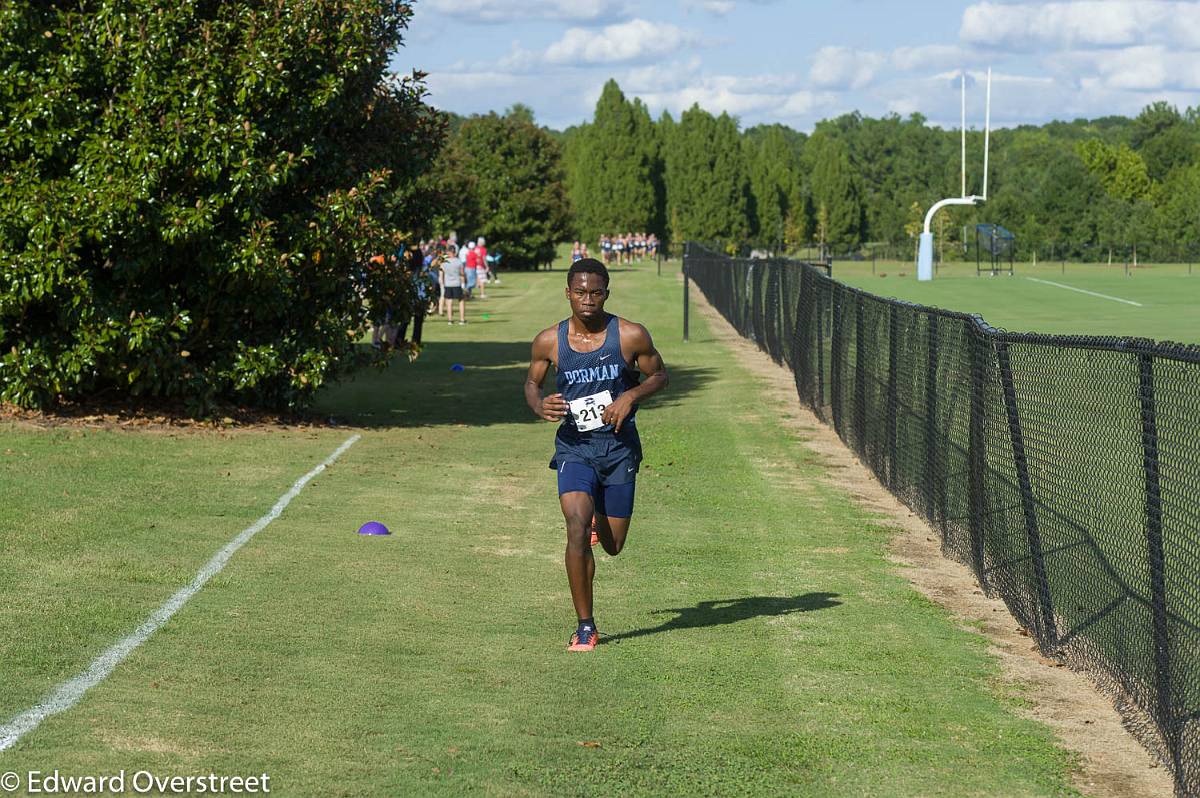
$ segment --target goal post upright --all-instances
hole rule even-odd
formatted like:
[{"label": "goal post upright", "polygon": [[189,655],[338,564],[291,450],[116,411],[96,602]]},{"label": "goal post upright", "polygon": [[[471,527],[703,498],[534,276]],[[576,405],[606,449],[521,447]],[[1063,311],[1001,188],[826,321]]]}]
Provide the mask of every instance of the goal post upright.
[{"label": "goal post upright", "polygon": [[962,71],[960,88],[961,94],[961,196],[942,199],[934,204],[925,215],[923,231],[919,239],[917,276],[919,281],[930,281],[933,277],[933,236],[931,230],[931,222],[937,211],[948,205],[974,205],[987,199],[988,150],[990,143],[990,121],[991,71],[990,66],[987,71],[987,89],[986,93],[984,169],[981,195],[966,195],[966,170],[965,85],[966,71]]}]

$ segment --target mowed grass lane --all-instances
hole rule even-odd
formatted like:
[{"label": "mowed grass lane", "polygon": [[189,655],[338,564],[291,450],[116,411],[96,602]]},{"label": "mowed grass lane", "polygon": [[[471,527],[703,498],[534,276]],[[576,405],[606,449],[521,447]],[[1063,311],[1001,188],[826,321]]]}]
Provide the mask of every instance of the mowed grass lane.
[{"label": "mowed grass lane", "polygon": [[[1200,313],[1195,312],[1200,299],[1200,263],[1189,277],[1186,264],[1157,264],[1131,269],[1128,278],[1122,265],[1067,263],[1064,272],[1059,263],[1015,264],[1014,275],[976,276],[975,263],[946,263],[932,281],[919,283],[912,263],[877,262],[874,275],[870,262],[835,261],[833,268],[834,278],[880,296],[980,315],[991,325],[1018,332],[1142,337],[1200,345]],[[1049,283],[1056,283],[1137,303],[1141,307],[1073,291]]]},{"label": "mowed grass lane", "polygon": [[[0,758],[0,770],[147,768],[161,772],[267,773],[283,795],[565,795],[615,794],[878,795],[1067,795],[1070,757],[1054,747],[1048,730],[1019,716],[1016,689],[1002,683],[980,637],[963,631],[898,577],[884,555],[889,531],[826,482],[824,467],[781,425],[752,377],[693,313],[691,344],[680,344],[680,286],[673,271],[614,273],[610,310],[648,324],[672,372],[672,386],[638,416],[646,451],[629,545],[618,559],[597,555],[597,618],[605,641],[589,656],[564,652],[574,622],[561,561],[564,536],[549,461],[553,426],[533,419],[520,394],[533,333],[566,315],[563,272],[506,276],[487,302],[472,303],[467,327],[428,323],[422,358],[364,375],[323,397],[322,409],[365,437],[237,555],[224,572],[73,711],[53,718]],[[256,519],[285,488],[341,442],[341,434],[323,430],[321,442],[294,433],[234,435],[218,449],[246,464],[286,462],[285,477],[248,479],[266,492],[256,507],[246,486],[178,471],[179,501],[165,483],[110,519],[111,535],[122,540],[120,518],[184,517],[194,530],[209,506],[242,517],[213,537],[223,540]],[[169,579],[143,596],[120,567],[105,584],[88,586],[123,614],[83,641],[23,619],[18,634],[42,635],[82,660],[178,586]],[[105,467],[133,483],[163,473],[100,439],[113,455]],[[32,679],[4,695],[10,710],[39,699],[42,684]],[[50,493],[72,488],[57,472],[29,475],[12,468],[13,479],[43,482]],[[364,540],[353,532],[370,517],[389,523],[393,537]],[[166,555],[195,543],[174,532],[152,544]],[[47,548],[17,554],[24,569],[55,555]],[[52,433],[11,433],[30,448]],[[37,524],[33,507],[10,523]],[[74,535],[72,546],[89,549],[87,535]],[[152,545],[132,536],[125,548]],[[164,444],[146,435],[147,451]]]}]

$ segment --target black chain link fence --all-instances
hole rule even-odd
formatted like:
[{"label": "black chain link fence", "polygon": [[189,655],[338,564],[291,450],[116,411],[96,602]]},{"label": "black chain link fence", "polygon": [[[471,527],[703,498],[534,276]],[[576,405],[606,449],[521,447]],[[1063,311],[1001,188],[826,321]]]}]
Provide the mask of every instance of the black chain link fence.
[{"label": "black chain link fence", "polygon": [[1173,770],[1177,795],[1200,796],[1200,348],[1144,339],[1011,333],[992,328],[978,317],[881,298],[838,283],[822,267],[791,260],[730,258],[689,243],[684,266],[711,303],[739,332],[794,372],[798,396],[850,446],[885,486],[941,534],[943,553],[970,566],[987,594],[1001,597],[1043,652],[1089,674],[1113,699],[1132,732]]}]

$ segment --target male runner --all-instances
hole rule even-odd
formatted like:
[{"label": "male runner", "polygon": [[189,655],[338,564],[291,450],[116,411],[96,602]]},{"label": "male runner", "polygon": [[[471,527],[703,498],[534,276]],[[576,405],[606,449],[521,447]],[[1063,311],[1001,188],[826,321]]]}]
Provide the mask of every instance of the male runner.
[{"label": "male runner", "polygon": [[[667,386],[669,373],[644,326],[604,312],[609,280],[607,269],[597,259],[585,258],[575,262],[568,271],[566,295],[572,311],[571,317],[539,333],[533,342],[531,362],[525,385],[525,399],[535,414],[548,421],[561,422],[555,438],[555,454],[549,465],[558,471],[558,491],[567,531],[565,564],[578,625],[568,644],[569,651],[589,651],[595,648],[598,634],[593,615],[593,582],[596,564],[588,541],[593,523],[602,548],[613,557],[623,550],[633,511],[635,478],[643,455],[634,419],[639,401]],[[543,397],[542,385],[552,363],[556,368],[557,392]],[[647,377],[639,385],[637,370]]]}]

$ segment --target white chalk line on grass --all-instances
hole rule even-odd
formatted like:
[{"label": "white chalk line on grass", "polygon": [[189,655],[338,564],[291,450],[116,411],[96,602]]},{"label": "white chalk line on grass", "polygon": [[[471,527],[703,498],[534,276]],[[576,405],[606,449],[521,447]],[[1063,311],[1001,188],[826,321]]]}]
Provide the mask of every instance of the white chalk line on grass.
[{"label": "white chalk line on grass", "polygon": [[1026,277],[1026,279],[1036,282],[1061,288],[1093,296],[1138,307],[1144,306],[1140,303],[1103,294],[1059,283],[1042,279],[1030,277]]},{"label": "white chalk line on grass", "polygon": [[309,481],[330,466],[362,436],[354,434],[326,459],[294,483],[289,491],[278,500],[270,511],[220,549],[196,575],[189,584],[179,590],[157,609],[132,633],[99,655],[83,672],[60,684],[39,704],[14,717],[0,727],[0,752],[8,749],[47,718],[72,708],[88,690],[100,683],[131,653],[163,625],[214,576],[220,572],[238,549],[279,516]]}]

